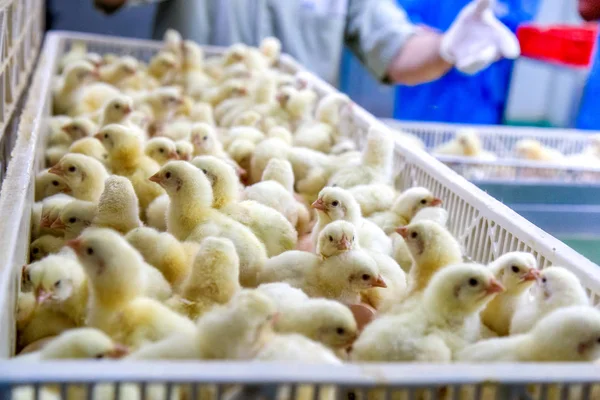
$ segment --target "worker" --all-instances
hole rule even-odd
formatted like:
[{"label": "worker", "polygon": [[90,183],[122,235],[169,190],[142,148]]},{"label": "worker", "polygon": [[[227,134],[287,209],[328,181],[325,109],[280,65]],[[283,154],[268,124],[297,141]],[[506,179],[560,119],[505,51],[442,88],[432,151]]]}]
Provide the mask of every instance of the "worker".
[{"label": "worker", "polygon": [[[343,45],[348,45],[375,77],[383,81],[412,85],[437,79],[447,73],[453,66],[468,74],[474,74],[501,58],[516,58],[519,54],[519,46],[514,34],[495,17],[491,8],[492,0],[474,0],[464,7],[447,31],[443,34],[410,23],[405,12],[390,0],[166,0],[158,3],[153,36],[160,39],[168,28],[175,28],[185,37],[203,44],[226,46],[239,42],[256,46],[265,36],[276,36],[282,43],[283,51],[287,52],[308,68],[332,84],[337,84]],[[113,12],[125,5],[153,2],[158,0],[95,0],[96,7],[106,12]]]},{"label": "worker", "polygon": [[[600,130],[600,114],[598,111],[598,101],[600,94],[600,52],[595,50],[595,57],[582,97],[578,117],[576,123],[577,129],[592,130]],[[578,5],[578,9],[581,17],[587,21],[594,21],[600,19],[600,0],[579,0]]]},{"label": "worker", "polygon": [[[474,77],[468,76],[455,69],[450,71],[439,80],[414,87],[398,86],[396,90],[394,118],[404,120],[480,124],[501,124],[507,99],[513,64],[512,60],[501,60]],[[469,0],[397,0],[398,4],[403,7],[412,22],[426,25],[444,31],[452,24],[456,16]],[[532,20],[537,10],[538,0],[499,0],[495,5],[496,15],[511,31],[515,32],[519,24]]]}]

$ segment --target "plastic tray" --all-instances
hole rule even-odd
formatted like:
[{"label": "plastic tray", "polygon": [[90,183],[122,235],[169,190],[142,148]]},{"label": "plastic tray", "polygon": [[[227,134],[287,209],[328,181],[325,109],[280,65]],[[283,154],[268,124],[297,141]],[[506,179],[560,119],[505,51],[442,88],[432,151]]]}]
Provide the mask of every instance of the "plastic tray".
[{"label": "plastic tray", "polygon": [[[9,361],[0,361],[0,398],[15,385],[39,385],[51,382],[61,384],[64,392],[68,384],[83,383],[92,385],[101,382],[134,382],[144,386],[150,382],[166,383],[169,388],[178,383],[213,384],[222,389],[229,384],[243,384],[247,389],[264,390],[265,398],[275,398],[272,389],[283,384],[291,384],[293,394],[298,384],[311,383],[316,385],[333,384],[339,388],[338,398],[345,398],[343,388],[356,388],[359,396],[363,389],[376,386],[388,389],[406,389],[407,398],[414,398],[416,389],[423,388],[434,398],[438,398],[440,386],[459,388],[473,384],[474,391],[467,398],[476,399],[483,398],[482,388],[494,385],[500,398],[517,398],[525,393],[526,386],[531,383],[585,384],[584,393],[589,393],[589,383],[600,383],[600,366],[588,364],[568,365],[531,364],[527,365],[493,364],[480,365],[380,364],[347,364],[339,367],[283,363],[233,362],[142,362],[133,364],[125,362],[45,362],[34,367]],[[554,264],[570,269],[580,278],[596,304],[600,302],[600,268],[527,221],[424,152],[411,150],[397,141],[395,152],[396,183],[400,189],[416,185],[426,186],[443,199],[450,216],[449,228],[464,246],[467,255],[476,261],[487,263],[507,251],[518,250],[532,252],[542,267]],[[154,42],[67,33],[49,33],[32,87],[35,96],[30,96],[19,130],[19,136],[0,198],[0,253],[3,257],[0,279],[0,357],[5,358],[12,354],[15,340],[14,311],[21,266],[26,260],[33,193],[33,175],[40,166],[46,131],[46,121],[50,114],[50,94],[51,80],[59,57],[73,40],[85,40],[92,51],[126,53],[146,60],[160,46]],[[339,129],[361,147],[371,126],[387,129],[383,124],[359,107],[341,116]],[[281,56],[280,68],[293,72],[301,67],[289,57]],[[314,77],[314,85],[321,96],[335,89]],[[219,49],[207,48],[206,54],[214,54]],[[241,398],[251,398],[249,391]]]}]

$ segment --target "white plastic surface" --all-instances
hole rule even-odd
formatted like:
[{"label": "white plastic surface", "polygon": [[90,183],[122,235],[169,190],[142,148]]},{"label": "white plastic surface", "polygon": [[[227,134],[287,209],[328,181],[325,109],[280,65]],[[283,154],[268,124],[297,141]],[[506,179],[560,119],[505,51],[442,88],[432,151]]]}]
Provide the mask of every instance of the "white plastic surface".
[{"label": "white plastic surface", "polygon": [[[10,383],[126,381],[131,382],[189,382],[261,384],[291,382],[335,383],[344,386],[398,385],[404,387],[427,387],[434,391],[437,386],[482,383],[489,380],[505,385],[504,389],[520,394],[526,382],[599,382],[600,367],[588,364],[559,366],[533,365],[525,367],[513,365],[482,365],[478,366],[407,364],[325,366],[287,365],[253,363],[251,367],[243,363],[137,363],[133,365],[107,363],[61,363],[58,368],[51,364],[34,368],[6,361],[0,363],[0,398],[3,380]],[[533,252],[542,267],[554,264],[570,269],[580,278],[596,305],[600,302],[600,268],[487,195],[423,151],[414,151],[397,142],[395,153],[396,184],[401,189],[416,185],[426,186],[442,199],[450,215],[449,228],[459,239],[470,259],[485,263],[508,251],[517,250]],[[50,33],[47,38],[30,96],[19,131],[19,136],[0,198],[0,253],[2,257],[0,275],[0,354],[3,359],[11,355],[14,341],[14,307],[21,267],[26,261],[33,190],[32,174],[39,169],[49,113],[51,79],[58,60],[72,40],[86,40],[91,51],[125,53],[147,60],[159,45],[153,42],[66,33]],[[362,148],[369,127],[376,126],[384,130],[388,128],[357,106],[341,117],[340,129]],[[290,57],[282,56],[280,68],[293,72],[300,67]],[[335,89],[314,77],[314,85],[321,96]],[[478,391],[467,398],[481,398]],[[207,54],[213,54],[219,49],[207,49]]]}]

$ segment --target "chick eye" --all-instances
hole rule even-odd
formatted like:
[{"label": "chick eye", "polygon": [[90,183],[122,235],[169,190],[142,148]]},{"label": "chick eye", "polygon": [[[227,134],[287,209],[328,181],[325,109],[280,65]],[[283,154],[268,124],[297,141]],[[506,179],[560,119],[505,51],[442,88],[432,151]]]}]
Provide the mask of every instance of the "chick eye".
[{"label": "chick eye", "polygon": [[202,140],[205,141],[208,139],[208,136],[204,136]]},{"label": "chick eye", "polygon": [[69,173],[70,172],[74,172],[76,171],[76,167],[74,166],[72,166],[68,168]]},{"label": "chick eye", "polygon": [[59,182],[55,180],[53,180],[52,183],[53,186],[59,186]]},{"label": "chick eye", "polygon": [[337,334],[342,335],[345,333],[345,329],[343,328],[337,328],[336,330]]},{"label": "chick eye", "polygon": [[106,132],[104,135],[105,140],[106,138],[107,140],[109,136]]},{"label": "chick eye", "polygon": [[333,241],[333,237],[331,236],[329,236],[329,241],[332,242]]},{"label": "chick eye", "polygon": [[411,238],[416,238],[418,236],[417,232],[412,232],[411,234]]},{"label": "chick eye", "polygon": [[166,179],[170,179],[171,175],[170,171],[169,173],[168,171],[165,175]]},{"label": "chick eye", "polygon": [[120,109],[122,107],[118,104],[115,104],[114,108],[116,109]]},{"label": "chick eye", "polygon": [[62,280],[59,280],[55,282],[54,287],[58,288],[59,287],[60,287],[62,282],[60,281]]},{"label": "chick eye", "polygon": [[519,273],[520,271],[519,267],[515,266],[512,266],[511,269],[514,273]]},{"label": "chick eye", "polygon": [[600,337],[598,338],[597,338],[596,342],[599,343],[600,343]]},{"label": "chick eye", "polygon": [[340,203],[336,200],[331,203],[331,204],[333,207],[337,207],[339,204]]},{"label": "chick eye", "polygon": [[37,248],[33,248],[32,250],[32,254],[38,254],[39,252],[39,248],[35,247]]},{"label": "chick eye", "polygon": [[547,282],[547,278],[544,277],[542,280],[543,283],[546,283]]},{"label": "chick eye", "polygon": [[366,281],[371,279],[370,275],[366,274],[363,274],[362,276],[362,280]]},{"label": "chick eye", "polygon": [[176,150],[177,155],[178,154],[182,154],[180,152],[180,150]]},{"label": "chick eye", "polygon": [[468,282],[470,286],[474,287],[478,285],[479,283],[477,279],[473,278],[470,278]]},{"label": "chick eye", "polygon": [[334,185],[330,185],[333,187],[337,187],[337,184],[332,184]]},{"label": "chick eye", "polygon": [[419,202],[424,205],[425,204],[427,203],[426,199],[423,199]]},{"label": "chick eye", "polygon": [[94,250],[90,247],[88,247],[86,251],[88,255],[92,255],[94,254]]},{"label": "chick eye", "polygon": [[102,359],[106,356],[103,354],[99,354],[95,356],[95,359]]},{"label": "chick eye", "polygon": [[160,153],[164,153],[164,148],[160,148],[159,151]]},{"label": "chick eye", "polygon": [[208,174],[208,171],[206,169],[202,169],[202,171],[204,174]]}]

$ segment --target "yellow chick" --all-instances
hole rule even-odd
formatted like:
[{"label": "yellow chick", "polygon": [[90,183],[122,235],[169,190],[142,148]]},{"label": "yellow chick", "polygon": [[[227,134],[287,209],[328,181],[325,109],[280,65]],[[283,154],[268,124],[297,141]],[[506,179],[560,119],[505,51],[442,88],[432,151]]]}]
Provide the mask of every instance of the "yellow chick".
[{"label": "yellow chick", "polygon": [[[323,345],[304,336],[292,333],[290,334],[279,334],[273,335],[259,351],[254,359],[257,361],[268,362],[284,361],[298,363],[321,364],[328,364],[341,365],[342,363],[335,355],[332,351]],[[302,396],[301,393],[308,388],[300,386],[299,391],[299,396]],[[309,397],[298,397],[300,398],[311,398]]]},{"label": "yellow chick", "polygon": [[356,201],[349,192],[341,188],[335,187],[326,187],[320,192],[316,201],[311,206],[318,211],[318,221],[313,230],[313,242],[316,248],[319,234],[326,225],[334,221],[343,220],[350,222],[356,227],[361,247],[370,250],[388,255],[392,253],[392,243],[390,238],[379,227],[369,220],[362,218],[360,207]]},{"label": "yellow chick", "polygon": [[515,148],[514,150],[517,157],[523,159],[536,161],[557,162],[563,161],[565,157],[560,151],[544,146],[538,141],[534,139],[522,139],[515,144]]},{"label": "yellow chick", "polygon": [[436,197],[427,189],[423,187],[413,187],[400,194],[388,211],[379,212],[372,215],[369,220],[378,225],[387,235],[391,235],[398,228],[409,224],[414,216],[422,209],[426,207],[435,207],[442,204],[442,200]]},{"label": "yellow chick", "polygon": [[159,170],[160,166],[149,157],[144,155],[143,151],[143,147],[141,139],[132,129],[122,125],[111,124],[101,129],[101,131],[95,137],[100,140],[107,150],[109,154],[109,164],[114,174],[125,176],[131,181],[139,202],[141,209],[145,210],[150,203],[157,197],[164,193],[162,189],[154,183],[147,179]]},{"label": "yellow chick", "polygon": [[42,235],[47,234],[60,237],[63,234],[57,230],[51,229],[52,224],[66,205],[75,200],[73,197],[63,194],[58,194],[44,199],[41,203],[41,207],[39,207],[39,203],[34,204],[32,216],[32,238],[36,238]]},{"label": "yellow chick", "polygon": [[166,232],[159,232],[151,228],[145,227],[141,227],[131,230],[126,236],[127,241],[140,252],[146,262],[158,269],[173,288],[179,288],[188,276],[190,272],[194,258],[198,250],[198,244],[186,242],[181,243],[170,234]]},{"label": "yellow chick", "polygon": [[360,206],[362,215],[370,218],[374,214],[384,212],[391,208],[397,195],[397,193],[394,188],[386,184],[370,184],[366,185],[358,185],[348,190],[356,200]]},{"label": "yellow chick", "polygon": [[101,194],[104,189],[104,182],[108,176],[105,167],[97,160],[91,157],[80,154],[65,154],[58,163],[51,168],[48,172],[62,177],[70,188],[72,196],[78,199],[88,201],[98,201]]},{"label": "yellow chick", "polygon": [[71,116],[89,115],[99,112],[108,101],[120,94],[119,90],[113,86],[103,82],[94,82],[84,86],[77,92],[74,100],[67,114]]},{"label": "yellow chick", "polygon": [[361,184],[380,183],[388,183],[392,170],[394,150],[394,140],[392,135],[387,131],[381,131],[372,127],[367,136],[367,142],[363,151],[360,162],[352,163],[337,170],[328,181],[328,185],[347,189]]},{"label": "yellow chick", "polygon": [[58,132],[51,132],[49,139],[49,146],[60,145],[69,145],[74,141],[90,136],[96,131],[97,127],[95,123],[90,118],[84,117],[78,117],[71,119],[71,118],[63,124]]},{"label": "yellow chick", "polygon": [[264,246],[247,227],[212,208],[213,196],[210,182],[203,172],[192,165],[183,161],[172,161],[163,166],[158,173],[151,178],[155,182],[159,183],[166,191],[170,198],[170,202],[167,221],[168,231],[174,235],[178,240],[201,241],[210,236],[218,236],[230,239],[234,244],[240,260],[240,280],[243,286],[255,286],[258,273],[262,268],[266,260],[266,251]]},{"label": "yellow chick", "polygon": [[539,272],[535,258],[531,254],[522,252],[512,252],[503,255],[493,262],[488,266],[495,276],[507,290],[496,297],[485,307],[481,314],[481,319],[483,324],[500,336],[504,336],[508,335],[511,321],[520,298],[523,294],[539,277]]},{"label": "yellow chick", "polygon": [[129,77],[130,77],[136,73],[138,69],[138,61],[134,58],[130,56],[124,56],[114,63],[103,65],[99,67],[98,72],[101,81],[105,82],[114,86],[118,87]]},{"label": "yellow chick", "polygon": [[[170,83],[174,76],[179,64],[177,57],[172,51],[161,51],[154,56],[150,61],[147,71],[151,78],[157,82],[157,86],[161,84]],[[152,83],[151,86],[155,86]]]},{"label": "yellow chick", "polygon": [[288,152],[292,147],[282,139],[277,137],[275,138],[268,138],[256,145],[251,159],[250,168],[250,183],[256,183],[261,181],[264,171],[270,160],[275,158],[280,159],[287,159],[288,155]]},{"label": "yellow chick", "polygon": [[176,149],[175,144],[171,139],[164,137],[155,137],[146,142],[145,149],[145,154],[149,157],[155,161],[161,166],[165,164],[171,160],[175,160],[179,159]]},{"label": "yellow chick", "polygon": [[83,325],[86,314],[86,307],[88,296],[87,280],[84,272],[77,260],[69,256],[59,255],[51,255],[27,267],[27,273],[35,294],[38,306],[46,305],[52,310],[63,314],[73,321],[75,325],[79,326]]},{"label": "yellow chick", "polygon": [[200,98],[201,95],[204,89],[211,80],[209,76],[203,71],[204,53],[201,47],[197,44],[189,40],[182,41],[182,65],[180,77],[186,93],[195,98]]},{"label": "yellow chick", "polygon": [[194,155],[212,155],[221,158],[228,158],[228,157],[224,150],[222,145],[217,136],[217,132],[214,126],[204,122],[196,123],[192,126],[190,136],[190,141],[194,147]]},{"label": "yellow chick", "polygon": [[194,152],[194,146],[189,142],[185,140],[177,140],[176,142],[175,140],[176,153],[178,157],[178,159],[186,161],[190,161]]},{"label": "yellow chick", "polygon": [[573,306],[588,306],[590,302],[585,290],[576,276],[571,272],[564,268],[556,266],[552,266],[541,271],[536,282],[530,291],[529,296],[523,296],[517,305],[513,315],[510,327],[510,335],[525,333],[531,330],[539,320],[553,311],[561,308]]},{"label": "yellow chick", "polygon": [[101,62],[101,57],[96,53],[88,52],[87,46],[85,42],[81,41],[76,41],[71,44],[69,51],[65,53],[65,55],[61,57],[59,64],[59,70],[63,70],[69,65],[77,61],[92,59],[99,63]]},{"label": "yellow chick", "polygon": [[297,241],[297,233],[289,221],[280,213],[260,203],[252,201],[239,201],[239,184],[234,170],[229,165],[215,157],[209,156],[195,157],[192,163],[204,173],[211,183],[213,191],[213,207],[218,209],[223,213],[248,227],[266,247],[268,257],[272,257],[281,253],[295,248]]},{"label": "yellow chick", "polygon": [[50,170],[46,169],[36,175],[35,182],[35,201],[38,202],[46,198],[54,195],[59,193],[63,193],[68,194],[70,191],[70,189],[63,178],[56,175],[48,172]]},{"label": "yellow chick", "polygon": [[170,202],[169,196],[167,194],[163,194],[155,199],[151,202],[146,210],[146,222],[148,226],[163,232],[167,230],[167,214]]},{"label": "yellow chick", "polygon": [[40,260],[50,254],[58,253],[63,247],[65,243],[65,238],[56,237],[51,235],[43,235],[38,238],[31,243],[29,252],[30,256],[30,260],[35,261]]},{"label": "yellow chick", "polygon": [[[33,298],[34,304],[29,314],[25,319],[17,321],[19,326],[18,335],[18,348],[22,349],[33,343],[43,339],[58,335],[61,333],[76,327],[73,321],[64,313],[53,310],[47,305],[39,307],[35,302],[35,297],[32,291],[27,294],[20,295],[19,299],[29,299]],[[23,305],[19,303],[19,308]]]},{"label": "yellow chick", "polygon": [[70,240],[76,238],[83,230],[92,225],[94,219],[97,213],[97,205],[91,202],[75,200],[65,206],[60,213],[58,218],[53,223],[51,226],[52,229],[58,230],[63,232],[65,240]]},{"label": "yellow chick", "polygon": [[72,153],[81,154],[91,157],[99,161],[104,164],[106,164],[108,160],[108,153],[100,141],[95,138],[91,137],[87,137],[78,140],[72,143],[68,149],[68,153]]},{"label": "yellow chick", "polygon": [[93,221],[93,225],[98,227],[111,228],[123,234],[124,234],[142,225],[142,223],[139,218],[139,210],[137,198],[132,183],[127,178],[115,175],[112,175],[106,180],[104,190],[98,202],[97,211]]},{"label": "yellow chick", "polygon": [[449,265],[459,263],[463,261],[461,246],[448,230],[442,226],[432,221],[422,221],[398,229],[398,233],[403,237],[414,260],[414,262],[408,277],[409,289],[409,293],[413,294],[421,292],[429,283],[433,275],[439,270]]},{"label": "yellow chick", "polygon": [[167,120],[173,116],[176,110],[183,103],[181,89],[173,86],[163,86],[152,90],[147,93],[143,93],[134,98],[134,105],[138,108],[148,112],[150,116],[154,119],[155,123],[161,123]]},{"label": "yellow chick", "polygon": [[195,320],[215,305],[227,303],[233,296],[241,290],[239,282],[239,258],[231,241],[227,239],[208,237],[201,243],[190,273],[183,285],[180,292],[166,302],[170,308]]},{"label": "yellow chick", "polygon": [[456,132],[456,137],[448,142],[441,145],[433,149],[432,154],[472,157],[491,161],[497,158],[494,154],[483,150],[481,141],[476,130],[472,129],[462,129]]},{"label": "yellow chick", "polygon": [[464,348],[458,355],[457,360],[472,362],[591,362],[600,358],[600,311],[592,307],[586,306],[573,306],[556,310],[543,317],[529,332],[504,338],[496,338],[485,340]]},{"label": "yellow chick", "polygon": [[53,88],[53,100],[54,114],[66,114],[76,102],[80,91],[83,90],[84,85],[92,79],[97,77],[95,66],[84,60],[80,60],[69,65],[63,72],[56,82]]},{"label": "yellow chick", "polygon": [[108,101],[103,107],[99,120],[99,127],[101,128],[107,125],[114,124],[126,124],[128,123],[127,119],[131,114],[133,110],[133,99],[129,96],[123,95],[119,95]]},{"label": "yellow chick", "polygon": [[422,299],[418,304],[398,312],[387,314],[377,319],[367,326],[353,346],[352,359],[358,361],[391,361],[449,362],[457,351],[479,339],[479,329],[480,323],[478,313],[494,296],[504,290],[502,286],[485,266],[474,264],[455,264],[436,273],[425,290]]}]

